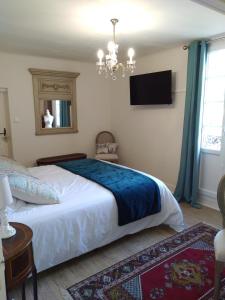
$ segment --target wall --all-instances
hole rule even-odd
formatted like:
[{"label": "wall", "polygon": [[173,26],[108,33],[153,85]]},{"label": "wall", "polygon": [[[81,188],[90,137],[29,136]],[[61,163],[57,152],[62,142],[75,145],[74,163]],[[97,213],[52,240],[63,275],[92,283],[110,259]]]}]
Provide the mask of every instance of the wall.
[{"label": "wall", "polygon": [[224,160],[223,156],[224,156],[223,152],[219,152],[219,153],[202,150],[201,152],[200,173],[199,193],[200,201],[205,205],[215,209],[218,209],[217,200],[217,188],[219,181],[223,175],[224,174],[224,170],[223,166]]},{"label": "wall", "polygon": [[[96,74],[95,66],[91,63],[83,63],[73,61],[30,56],[0,53],[0,88],[8,88],[13,145],[14,158],[30,166],[38,158],[47,156],[71,153],[76,152],[84,152],[91,156],[94,154],[95,144],[95,137],[98,132],[102,130],[110,130],[110,125],[109,82]],[[77,80],[77,99],[78,121],[78,128],[79,132],[75,134],[63,134],[57,135],[35,136],[34,107],[32,84],[32,77],[28,70],[30,67],[37,68],[78,72],[81,73]]]},{"label": "wall", "polygon": [[[96,134],[102,130],[112,130],[115,135],[120,146],[119,150],[121,162],[127,165],[150,173],[166,182],[171,189],[175,187],[179,168],[183,121],[186,81],[187,53],[181,47],[163,51],[138,59],[136,74],[173,69],[173,104],[169,106],[148,106],[134,107],[129,105],[129,77],[112,81],[97,75],[93,63],[84,63],[65,60],[0,53],[0,88],[7,88],[9,97],[11,126],[12,132],[14,158],[28,165],[32,165],[37,158],[47,156],[77,152],[85,152],[90,156],[94,155]],[[80,72],[77,83],[78,133],[48,136],[35,136],[34,112],[32,82],[31,76],[28,71],[30,67]],[[221,172],[214,173],[222,166],[217,156],[202,152],[201,157],[200,196],[202,201],[209,206],[215,207],[216,188]]]},{"label": "wall", "polygon": [[120,145],[120,154],[122,162],[132,167],[148,172],[157,177],[165,181],[172,189],[176,184],[179,167],[183,123],[186,80],[187,52],[180,47],[159,52],[142,58],[137,61],[137,74],[159,71],[170,69],[173,71],[173,104],[168,106],[167,105],[155,106],[146,106],[134,107],[129,105],[129,77],[123,80],[119,80],[112,82],[110,87],[111,93],[111,126],[116,137]]}]

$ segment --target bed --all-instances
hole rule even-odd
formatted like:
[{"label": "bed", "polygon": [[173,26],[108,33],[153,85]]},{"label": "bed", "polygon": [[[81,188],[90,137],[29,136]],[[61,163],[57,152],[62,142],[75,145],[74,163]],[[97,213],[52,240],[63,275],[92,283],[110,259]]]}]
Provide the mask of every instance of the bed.
[{"label": "bed", "polygon": [[159,225],[163,223],[168,225],[176,231],[181,231],[183,228],[183,216],[180,208],[177,202],[169,190],[163,182],[158,179],[144,173],[142,173],[155,180],[159,187],[161,198],[161,212],[123,226],[118,226],[118,212],[116,202],[112,193],[98,184],[70,172],[55,165],[44,166],[28,168],[32,175],[52,185],[60,194],[61,199],[60,204],[46,205],[29,204],[23,201],[16,199],[9,209],[9,220],[26,224],[32,228],[33,232],[33,244],[35,264],[38,272],[45,270],[73,258],[110,243],[126,235],[133,234],[144,229]]}]

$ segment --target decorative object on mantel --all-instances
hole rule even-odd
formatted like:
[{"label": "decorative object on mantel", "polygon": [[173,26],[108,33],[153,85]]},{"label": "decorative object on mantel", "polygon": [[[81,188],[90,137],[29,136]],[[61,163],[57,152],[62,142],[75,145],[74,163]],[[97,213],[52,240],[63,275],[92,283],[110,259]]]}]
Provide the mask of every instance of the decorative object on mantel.
[{"label": "decorative object on mantel", "polygon": [[133,59],[135,52],[133,48],[129,48],[128,51],[128,55],[129,59],[127,62],[126,67],[123,63],[119,63],[118,60],[117,56],[118,50],[119,45],[116,43],[115,32],[115,27],[119,20],[115,18],[110,20],[113,26],[113,40],[108,42],[107,48],[109,52],[108,53],[105,57],[105,62],[103,61],[104,55],[104,54],[103,50],[99,49],[97,53],[99,60],[96,64],[97,65],[98,73],[100,74],[104,73],[107,79],[109,73],[114,81],[115,80],[117,79],[116,73],[121,69],[122,77],[125,77],[125,72],[126,70],[131,72],[132,74],[134,70],[136,62]]},{"label": "decorative object on mantel", "polygon": [[5,175],[0,175],[0,218],[1,222],[0,231],[0,238],[4,239],[6,238],[10,238],[10,237],[15,235],[16,234],[16,230],[8,223],[7,210],[7,206],[13,202],[13,200],[7,176]]},{"label": "decorative object on mantel", "polygon": [[[217,231],[216,229],[205,224],[200,223],[160,242],[128,258],[123,260],[104,270],[72,286],[67,289],[69,295],[66,299],[83,299],[87,300],[98,299],[106,299],[110,300],[121,299],[125,299],[134,300],[138,299],[153,300],[153,299],[168,300],[180,299],[185,300],[213,300],[214,282],[214,267],[215,261],[213,243],[214,237]],[[222,287],[219,299],[224,299],[225,289],[225,271],[222,274]],[[65,290],[63,295],[67,296]]]},{"label": "decorative object on mantel", "polygon": [[54,119],[54,116],[51,115],[48,109],[46,109],[46,114],[44,116],[45,128],[52,128],[52,124]]},{"label": "decorative object on mantel", "polygon": [[76,79],[79,75],[79,73],[61,71],[57,71],[37,69],[30,68],[29,70],[33,78],[33,87],[34,99],[35,115],[36,135],[56,134],[65,133],[73,133],[78,132],[77,123],[76,94]]}]

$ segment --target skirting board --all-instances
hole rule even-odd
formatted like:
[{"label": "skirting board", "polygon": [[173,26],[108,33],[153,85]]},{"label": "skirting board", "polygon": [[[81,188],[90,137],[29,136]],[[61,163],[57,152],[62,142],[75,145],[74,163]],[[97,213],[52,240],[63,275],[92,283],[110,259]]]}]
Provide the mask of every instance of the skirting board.
[{"label": "skirting board", "polygon": [[[208,190],[201,188],[199,190],[199,202],[204,206],[209,207],[216,210],[219,210],[218,204],[217,203],[216,192]],[[170,190],[173,193],[175,189],[175,186],[171,184],[167,183],[166,184],[167,186]]]},{"label": "skirting board", "polygon": [[172,193],[174,192],[175,188],[175,186],[171,184],[167,183],[165,183],[166,185]]},{"label": "skirting board", "polygon": [[219,208],[217,202],[217,196],[216,192],[208,190],[201,188],[199,190],[199,197],[200,203],[204,206],[206,206],[214,209],[219,210]]}]

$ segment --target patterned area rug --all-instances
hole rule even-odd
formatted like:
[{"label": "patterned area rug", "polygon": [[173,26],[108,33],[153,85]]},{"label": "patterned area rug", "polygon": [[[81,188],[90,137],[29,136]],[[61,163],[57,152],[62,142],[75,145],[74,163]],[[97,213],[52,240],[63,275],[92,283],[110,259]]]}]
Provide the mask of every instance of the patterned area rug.
[{"label": "patterned area rug", "polygon": [[[74,285],[67,289],[72,299],[81,300],[93,300],[97,299],[106,300],[170,300],[194,300],[198,299],[205,300],[213,299],[214,285],[214,254],[213,241],[217,230],[207,225],[200,223],[144,250]],[[221,292],[220,299],[225,299],[225,282],[223,282],[224,287],[222,287]],[[225,277],[224,271],[223,277]]]}]

